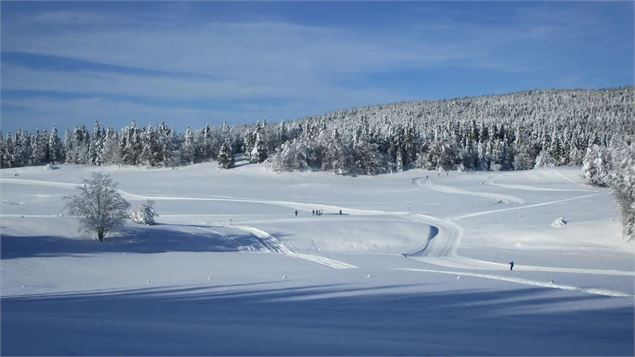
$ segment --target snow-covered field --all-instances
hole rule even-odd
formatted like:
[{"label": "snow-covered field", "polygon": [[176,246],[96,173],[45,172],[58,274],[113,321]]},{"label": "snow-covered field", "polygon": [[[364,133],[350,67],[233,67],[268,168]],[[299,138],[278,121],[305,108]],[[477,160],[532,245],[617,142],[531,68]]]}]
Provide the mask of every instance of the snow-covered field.
[{"label": "snow-covered field", "polygon": [[[96,167],[62,166],[54,171],[39,167],[1,170],[1,352],[5,355],[389,355],[633,355],[635,247],[620,240],[614,200],[608,191],[580,184],[577,169],[547,169],[500,173],[439,173],[415,170],[393,175],[345,177],[324,173],[274,173],[259,165],[247,165],[223,172],[212,163],[170,169],[100,168],[118,182],[122,195],[134,205],[148,198],[155,200],[160,224],[149,227],[130,224],[118,235],[103,244],[77,232],[77,219],[61,215],[64,195],[72,194],[74,187]],[[561,215],[568,223],[561,228],[551,225]],[[314,216],[311,210],[323,210],[324,215]],[[508,262],[516,262],[512,272]]]}]

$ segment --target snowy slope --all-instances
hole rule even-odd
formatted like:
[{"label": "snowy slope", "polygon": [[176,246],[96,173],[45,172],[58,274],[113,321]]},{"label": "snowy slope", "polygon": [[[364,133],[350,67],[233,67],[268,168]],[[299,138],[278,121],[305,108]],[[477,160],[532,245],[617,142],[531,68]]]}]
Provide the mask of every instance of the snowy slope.
[{"label": "snowy slope", "polygon": [[[175,169],[101,168],[118,182],[122,195],[134,204],[151,197],[157,202],[159,225],[151,227],[131,225],[107,242],[99,243],[77,232],[76,218],[62,216],[63,198],[96,167],[66,165],[55,171],[39,167],[0,170],[2,240],[1,244],[2,354],[140,354],[163,355],[252,354],[302,354],[633,355],[634,246],[620,240],[614,202],[608,191],[582,185],[575,169],[545,169],[508,173],[438,173],[414,170],[398,174],[373,177],[344,177],[323,173],[274,173],[259,165],[246,165],[229,171],[217,170],[215,164],[199,164]],[[564,216],[569,223],[560,229],[551,226],[554,218]],[[313,216],[312,210],[324,210],[323,216]],[[511,259],[515,262],[514,272],[508,269]]]}]

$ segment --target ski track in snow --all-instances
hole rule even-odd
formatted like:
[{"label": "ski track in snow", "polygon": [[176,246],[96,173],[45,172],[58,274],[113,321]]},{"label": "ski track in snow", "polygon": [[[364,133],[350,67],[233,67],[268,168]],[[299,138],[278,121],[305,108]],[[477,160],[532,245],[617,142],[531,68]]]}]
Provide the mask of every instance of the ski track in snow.
[{"label": "ski track in snow", "polygon": [[481,211],[463,215],[457,216],[452,218],[452,220],[457,220],[461,219],[474,217],[491,214],[505,212],[515,210],[525,209],[544,206],[556,204],[564,202],[582,199],[600,195],[607,193],[596,193],[580,196],[564,199],[556,200],[527,205],[515,207],[506,208],[493,210]]},{"label": "ski track in snow", "polygon": [[566,181],[571,182],[569,183],[579,184],[579,183],[563,175],[557,171],[553,169],[550,169],[550,172],[560,177]]},{"label": "ski track in snow", "polygon": [[[481,211],[446,219],[420,214],[413,214],[412,218],[427,224],[432,228],[423,248],[413,253],[405,253],[403,256],[435,265],[450,267],[458,267],[468,269],[490,269],[494,270],[500,268],[500,263],[479,260],[458,256],[456,252],[461,242],[463,235],[463,228],[454,220],[521,209],[525,209],[556,204],[569,201],[587,198],[607,193],[600,192],[576,197],[533,204],[493,210]],[[162,196],[154,196],[135,194],[119,189],[120,194],[130,199],[175,200],[236,202],[265,204],[274,205],[309,211],[316,208],[326,210],[337,211],[341,209],[352,215],[379,215],[404,216],[407,212],[394,212],[375,210],[354,209],[338,206],[287,201],[267,200],[253,200],[233,198]],[[292,251],[269,233],[253,227],[241,226],[243,230],[255,236],[269,250],[302,259],[311,261],[337,269],[358,268],[353,265],[316,255],[297,253]],[[524,266],[520,269],[526,270],[605,275],[626,275],[635,276],[634,272],[611,270],[563,268],[532,266]],[[34,180],[8,179],[0,178],[0,182],[44,185],[58,187],[75,188],[78,184]],[[448,186],[435,185],[436,188],[442,186],[446,193],[474,195],[488,198],[501,199],[501,195],[483,192],[470,192]],[[415,178],[417,184],[422,187],[430,188],[430,185],[422,185],[418,182],[423,178]],[[40,217],[57,217],[43,215]],[[502,195],[510,198],[515,196]]]},{"label": "ski track in snow", "polygon": [[[508,184],[496,183],[496,181],[504,177],[502,174],[501,176],[488,179],[483,182],[488,185],[506,188],[518,190],[533,191],[540,191],[563,192],[598,192],[597,190],[583,189],[560,189],[556,188],[540,187],[528,185],[516,184]],[[565,180],[571,183],[577,183],[574,181],[553,170],[550,170],[554,173]]]},{"label": "ski track in snow", "polygon": [[[313,262],[335,269],[352,269],[357,268],[357,266],[325,257],[316,255],[293,252],[285,245],[269,233],[254,227],[244,226],[230,226],[255,236],[258,240],[268,251],[280,253],[293,257]],[[119,189],[116,190],[124,197],[135,199],[170,200],[209,201],[215,201],[257,203],[278,205],[293,208],[298,208],[306,210],[318,208],[325,209],[339,210],[341,207],[318,204],[308,204],[296,202],[280,201],[254,200],[223,198],[202,198],[170,196],[151,196],[135,194]],[[23,184],[31,184],[69,188],[73,188],[79,186],[79,184],[53,182],[40,180],[16,179],[7,179],[1,178],[0,182]],[[347,212],[356,213],[362,211],[366,214],[381,214],[384,212],[378,211],[372,211],[347,209]],[[47,218],[58,217],[54,215],[29,215],[29,217],[45,217]],[[24,215],[3,215],[5,217],[24,217]]]},{"label": "ski track in snow", "polygon": [[291,257],[302,259],[323,265],[335,269],[355,269],[357,266],[326,257],[310,254],[296,253],[291,250],[284,244],[271,234],[263,230],[253,227],[237,225],[239,226],[230,226],[248,233],[256,237],[259,241],[268,251],[273,252],[281,253]]},{"label": "ski track in snow", "polygon": [[449,271],[429,269],[409,268],[399,268],[396,270],[404,271],[434,273],[447,274],[459,276],[465,276],[489,279],[509,282],[526,285],[540,287],[559,289],[563,290],[576,291],[592,294],[613,297],[632,297],[634,296],[623,292],[605,289],[587,288],[583,288],[569,285],[557,284],[553,282],[546,282],[527,279],[496,275],[475,273],[460,271]]},{"label": "ski track in snow", "polygon": [[[437,232],[432,231],[425,246],[420,250],[411,254],[402,254],[407,258],[421,261],[433,265],[464,269],[496,270],[507,269],[507,264],[480,260],[459,256],[456,252],[461,242],[463,234],[463,228],[454,221],[461,219],[521,209],[525,209],[556,204],[569,201],[587,198],[603,194],[596,191],[590,191],[595,193],[576,197],[539,203],[493,210],[481,211],[446,219],[442,219],[430,216],[418,215],[413,216],[422,219],[429,224],[435,224],[438,228]],[[609,296],[633,296],[621,292],[599,289],[578,287],[531,280],[486,274],[463,272],[404,268],[399,270],[408,270],[471,276],[499,280],[528,285],[577,291],[593,294]],[[534,266],[516,266],[518,270],[603,275],[635,276],[635,272],[614,270],[565,268]],[[420,186],[447,193],[472,195],[493,198],[489,193],[470,192],[459,189],[454,189],[449,186],[442,186],[443,190],[438,190],[440,185],[423,185],[419,183],[422,178],[415,178],[416,183]]]},{"label": "ski track in snow", "polygon": [[[457,269],[469,269],[499,271],[505,271],[509,269],[509,264],[488,261],[459,256],[447,257],[421,256],[411,255],[410,258],[434,265]],[[550,272],[580,274],[600,275],[615,276],[628,276],[635,277],[635,272],[630,271],[603,269],[571,268],[549,267],[515,264],[514,271],[531,271]]]},{"label": "ski track in snow", "polygon": [[485,192],[471,191],[464,190],[456,187],[445,185],[436,184],[432,182],[432,179],[426,179],[424,182],[423,177],[419,177],[414,179],[414,180],[418,186],[425,187],[434,191],[451,194],[466,195],[480,197],[497,201],[501,201],[505,203],[512,203],[521,204],[526,202],[523,199],[515,196],[503,194]]},{"label": "ski track in snow", "polygon": [[0,182],[15,184],[30,185],[39,185],[56,187],[60,187],[72,189],[80,185],[80,184],[49,181],[40,180],[26,179],[20,179],[0,178]]}]

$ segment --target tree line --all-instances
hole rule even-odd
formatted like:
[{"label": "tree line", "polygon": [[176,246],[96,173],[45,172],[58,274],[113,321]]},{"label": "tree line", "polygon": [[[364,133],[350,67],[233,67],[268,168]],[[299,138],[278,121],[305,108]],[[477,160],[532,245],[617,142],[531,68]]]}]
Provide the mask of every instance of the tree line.
[{"label": "tree line", "polygon": [[60,163],[103,165],[175,166],[215,160],[221,168],[228,169],[234,167],[234,155],[239,154],[254,163],[266,163],[276,171],[315,170],[329,171],[344,175],[371,175],[404,171],[410,169],[487,171],[516,170],[567,165],[580,166],[587,183],[600,186],[610,186],[615,194],[624,225],[624,236],[632,240],[635,221],[635,119],[633,101],[635,91],[632,86],[601,90],[562,90],[528,91],[510,94],[435,101],[404,102],[343,110],[272,125],[264,121],[249,125],[230,126],[224,123],[216,128],[208,125],[198,130],[187,129],[181,134],[164,123],[139,127],[133,122],[119,131],[109,127],[103,128],[98,121],[91,132],[83,125],[67,131],[62,140],[57,129],[29,132],[18,129],[14,134],[0,135],[0,168]]},{"label": "tree line", "polygon": [[588,149],[584,159],[581,171],[585,181],[588,184],[601,187],[610,187],[617,202],[617,208],[622,220],[622,234],[624,239],[629,240],[635,239],[635,144],[630,145],[614,146],[610,148],[594,145]]},{"label": "tree line", "polygon": [[47,164],[51,162],[96,165],[115,165],[174,166],[215,160],[223,168],[232,168],[235,154],[242,154],[253,163],[265,162],[277,171],[310,170],[332,171],[338,174],[367,175],[396,172],[417,168],[437,170],[519,170],[546,166],[581,165],[588,148],[597,145],[603,147],[617,146],[631,143],[635,135],[633,100],[633,86],[603,90],[565,90],[529,91],[504,95],[464,98],[451,100],[407,102],[349,109],[272,125],[265,121],[250,125],[230,126],[224,123],[216,128],[208,125],[198,130],[187,129],[181,134],[164,123],[139,127],[134,122],[120,130],[102,127],[98,121],[91,132],[83,125],[67,131],[62,139],[56,129],[31,132],[17,130],[14,134],[0,135],[0,168]]}]

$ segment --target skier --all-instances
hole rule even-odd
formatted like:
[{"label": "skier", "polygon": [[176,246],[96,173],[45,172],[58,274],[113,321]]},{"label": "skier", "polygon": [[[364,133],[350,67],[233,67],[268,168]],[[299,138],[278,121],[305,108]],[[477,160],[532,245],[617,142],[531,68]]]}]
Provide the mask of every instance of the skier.
[{"label": "skier", "polygon": [[339,215],[342,215],[342,211],[340,208],[339,213]]},{"label": "skier", "polygon": [[315,216],[315,210],[312,210],[312,216]]},{"label": "skier", "polygon": [[295,215],[297,218],[298,213],[297,209],[296,211],[295,209]]},{"label": "skier", "polygon": [[510,271],[512,271],[514,266],[514,261],[512,261],[508,264],[510,264]]}]

